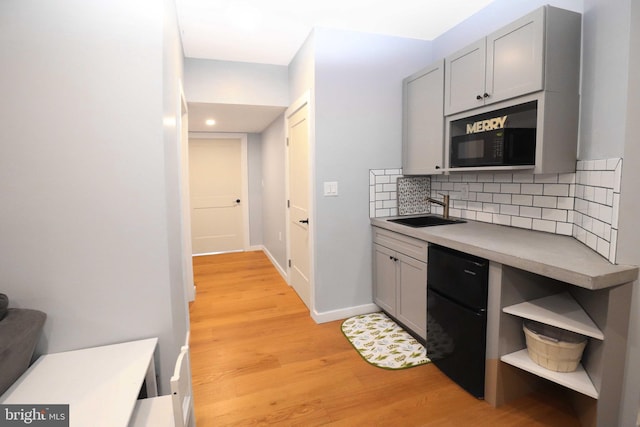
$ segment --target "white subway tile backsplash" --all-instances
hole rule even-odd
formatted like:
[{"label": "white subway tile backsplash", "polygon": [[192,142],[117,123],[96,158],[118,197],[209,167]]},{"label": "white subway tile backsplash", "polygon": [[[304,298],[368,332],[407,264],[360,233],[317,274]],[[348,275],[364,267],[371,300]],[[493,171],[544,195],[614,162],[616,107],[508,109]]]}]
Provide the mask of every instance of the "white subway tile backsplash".
[{"label": "white subway tile backsplash", "polygon": [[499,193],[501,190],[501,186],[500,184],[490,183],[485,183],[484,186],[484,190],[482,190],[486,193]]},{"label": "white subway tile backsplash", "polygon": [[533,219],[532,227],[534,230],[547,232],[551,233],[555,233],[556,229],[556,222],[547,220],[539,219]]},{"label": "white subway tile backsplash", "polygon": [[486,212],[477,212],[476,215],[476,220],[478,221],[487,222],[491,223],[493,219],[493,214]]},{"label": "white subway tile backsplash", "polygon": [[533,183],[534,181],[534,175],[530,174],[520,173],[513,175],[513,182],[516,183]]},{"label": "white subway tile backsplash", "polygon": [[494,201],[493,197],[497,194],[481,192],[483,193],[477,193],[476,196],[476,200],[479,202],[492,202]]},{"label": "white subway tile backsplash", "polygon": [[521,193],[526,194],[538,195],[542,195],[543,193],[543,184],[522,184],[521,189]]},{"label": "white subway tile backsplash", "polygon": [[532,206],[533,204],[533,196],[529,195],[514,195],[516,194],[512,195],[512,204],[517,205],[528,206]]},{"label": "white subway tile backsplash", "polygon": [[[473,220],[570,236],[585,244],[612,262],[616,260],[617,231],[619,208],[622,159],[578,160],[576,173],[536,175],[527,172],[509,173],[470,173],[430,176],[431,197],[439,197],[437,193],[450,194],[452,202],[450,215]],[[397,215],[402,206],[392,203],[398,200],[396,181],[403,171],[396,169],[384,170],[371,170],[370,175],[370,202],[380,201],[381,205],[370,203],[370,215],[375,216]],[[467,200],[461,200],[463,184],[467,184],[469,191]],[[442,214],[442,207],[431,204],[431,212]]]},{"label": "white subway tile backsplash", "polygon": [[488,203],[483,203],[482,207],[482,211],[485,212],[495,213],[499,213],[499,206],[498,204]]},{"label": "white subway tile backsplash", "polygon": [[477,182],[494,182],[494,174],[490,173],[478,173],[477,176]]},{"label": "white subway tile backsplash", "polygon": [[494,182],[499,183],[509,183],[513,182],[513,174],[495,174],[494,181]]},{"label": "white subway tile backsplash", "polygon": [[493,194],[493,201],[494,203],[505,204],[511,204],[512,196],[511,194]]},{"label": "white subway tile backsplash", "polygon": [[617,230],[613,229],[611,233],[610,249],[609,258],[610,262],[615,263],[616,261],[616,257],[617,237]]},{"label": "white subway tile backsplash", "polygon": [[547,196],[534,196],[533,199],[533,206],[547,208],[556,208],[557,206],[557,197]]},{"label": "white subway tile backsplash", "polygon": [[557,208],[561,209],[572,210],[574,209],[574,198],[570,197],[558,197],[557,200]]},{"label": "white subway tile backsplash", "polygon": [[558,179],[558,183],[574,184],[576,180],[576,175],[575,173],[572,173],[568,174],[559,174]]},{"label": "white subway tile backsplash", "polygon": [[483,203],[477,202],[468,202],[468,207],[466,207],[470,210],[477,211],[482,211],[482,209]]},{"label": "white subway tile backsplash", "polygon": [[542,219],[554,221],[559,222],[567,222],[567,211],[563,210],[543,208],[542,211]]},{"label": "white subway tile backsplash", "polygon": [[544,195],[553,196],[561,196],[568,197],[569,193],[569,184],[544,184],[543,193]]},{"label": "white subway tile backsplash", "polygon": [[470,183],[469,186],[469,191],[472,192],[483,192],[484,190],[484,184],[480,183]]},{"label": "white subway tile backsplash", "polygon": [[556,234],[566,235],[567,236],[571,236],[573,233],[573,224],[569,223],[558,222],[557,224],[556,222]]},{"label": "white subway tile backsplash", "polygon": [[530,218],[526,218],[518,216],[513,216],[511,221],[511,225],[516,227],[530,229],[532,228],[532,219]]},{"label": "white subway tile backsplash", "polygon": [[537,207],[533,207],[524,206],[520,207],[520,216],[524,217],[533,218],[541,218],[542,213],[542,209]]},{"label": "white subway tile backsplash", "polygon": [[519,194],[521,190],[521,184],[517,184],[509,183],[507,184],[501,184],[501,191],[502,193],[506,193]]},{"label": "white subway tile backsplash", "polygon": [[500,213],[503,214],[513,216],[519,216],[520,211],[520,207],[509,204],[502,204],[504,205],[500,205]]},{"label": "white subway tile backsplash", "polygon": [[511,216],[507,215],[497,214],[497,213],[493,215],[492,222],[495,224],[509,226],[511,225]]},{"label": "white subway tile backsplash", "polygon": [[594,162],[594,169],[601,171],[607,169],[607,159],[600,159],[598,160],[594,160],[590,162]]},{"label": "white subway tile backsplash", "polygon": [[546,183],[553,184],[558,182],[558,174],[541,174],[539,175],[535,175],[534,178],[534,182],[537,183]]}]

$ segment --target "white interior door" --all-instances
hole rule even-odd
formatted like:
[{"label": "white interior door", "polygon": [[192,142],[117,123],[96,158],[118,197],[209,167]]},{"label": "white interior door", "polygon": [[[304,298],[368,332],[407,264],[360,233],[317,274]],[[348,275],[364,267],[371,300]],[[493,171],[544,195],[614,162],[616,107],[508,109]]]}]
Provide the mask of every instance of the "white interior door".
[{"label": "white interior door", "polygon": [[312,310],[310,277],[311,255],[309,224],[310,219],[309,210],[309,129],[308,104],[306,103],[287,118],[287,123],[289,171],[288,179],[289,187],[289,232],[290,252],[289,283],[294,289],[308,308]]},{"label": "white interior door", "polygon": [[189,143],[189,160],[192,240],[193,254],[198,255],[242,250],[245,249],[244,222],[244,210],[240,204],[248,202],[243,199],[243,169],[242,140],[238,138],[226,138],[198,139],[190,138]]}]

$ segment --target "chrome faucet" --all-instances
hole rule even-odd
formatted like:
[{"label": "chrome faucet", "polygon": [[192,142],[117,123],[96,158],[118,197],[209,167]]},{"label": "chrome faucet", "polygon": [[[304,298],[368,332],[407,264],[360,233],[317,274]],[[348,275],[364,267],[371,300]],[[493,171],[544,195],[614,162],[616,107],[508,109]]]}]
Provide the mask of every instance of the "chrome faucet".
[{"label": "chrome faucet", "polygon": [[449,216],[449,205],[450,199],[449,195],[438,193],[439,194],[443,196],[443,200],[442,201],[428,197],[426,198],[426,202],[431,203],[437,204],[443,207],[443,218],[448,220]]}]

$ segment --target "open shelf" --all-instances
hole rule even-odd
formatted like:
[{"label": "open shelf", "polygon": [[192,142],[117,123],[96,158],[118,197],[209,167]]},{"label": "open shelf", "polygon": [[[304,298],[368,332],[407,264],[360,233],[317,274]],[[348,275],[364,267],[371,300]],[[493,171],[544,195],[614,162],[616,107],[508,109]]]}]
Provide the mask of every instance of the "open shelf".
[{"label": "open shelf", "polygon": [[575,372],[556,372],[545,368],[537,364],[531,360],[526,349],[519,351],[502,356],[501,361],[531,373],[593,398],[598,400],[599,394],[588,375],[581,364],[578,367]]},{"label": "open shelf", "polygon": [[568,292],[565,292],[538,299],[524,302],[503,308],[503,312],[527,319],[532,320],[574,332],[593,338],[600,340],[604,340],[604,335],[594,322],[578,303]]}]

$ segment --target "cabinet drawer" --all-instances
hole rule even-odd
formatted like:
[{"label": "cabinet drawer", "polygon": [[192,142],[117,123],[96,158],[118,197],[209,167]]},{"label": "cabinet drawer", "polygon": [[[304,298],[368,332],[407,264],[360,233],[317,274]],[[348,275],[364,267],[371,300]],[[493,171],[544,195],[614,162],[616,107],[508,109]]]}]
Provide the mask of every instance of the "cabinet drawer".
[{"label": "cabinet drawer", "polygon": [[424,241],[376,227],[373,227],[373,242],[406,255],[424,262],[427,262],[428,243]]}]

